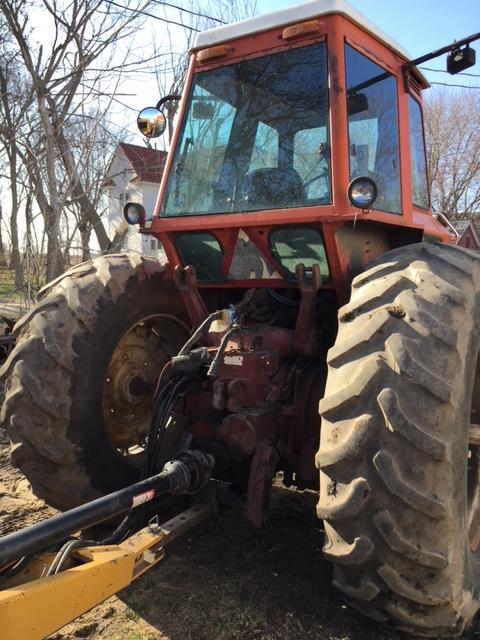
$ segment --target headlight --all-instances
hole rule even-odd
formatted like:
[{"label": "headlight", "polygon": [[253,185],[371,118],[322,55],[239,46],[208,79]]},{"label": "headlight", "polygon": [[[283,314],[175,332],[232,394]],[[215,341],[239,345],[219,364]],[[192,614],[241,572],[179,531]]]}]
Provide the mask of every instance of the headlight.
[{"label": "headlight", "polygon": [[351,203],[355,206],[364,209],[370,208],[377,196],[377,187],[374,181],[368,177],[358,177],[351,182],[348,188],[348,196]]},{"label": "headlight", "polygon": [[129,202],[124,205],[123,214],[126,221],[129,225],[143,224],[145,220],[145,209],[141,204]]}]

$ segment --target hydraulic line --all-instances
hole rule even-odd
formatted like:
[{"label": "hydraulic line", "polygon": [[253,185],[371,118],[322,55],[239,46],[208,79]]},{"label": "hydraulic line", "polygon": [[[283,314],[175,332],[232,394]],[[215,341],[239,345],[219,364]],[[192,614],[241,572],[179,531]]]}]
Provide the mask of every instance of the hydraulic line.
[{"label": "hydraulic line", "polygon": [[13,577],[23,570],[32,560],[32,556],[25,556],[16,562],[7,563],[7,568],[3,567],[0,568],[0,582],[9,579]]},{"label": "hydraulic line", "polygon": [[[179,394],[185,390],[190,382],[185,376],[179,377],[174,375],[164,386],[155,402],[150,427],[141,478],[144,479],[153,475],[157,469],[162,445],[168,422],[172,414],[173,408]],[[142,527],[145,519],[145,506],[139,509],[130,511],[114,532],[103,542],[107,544],[117,544]]]},{"label": "hydraulic line", "polygon": [[[0,539],[0,565],[11,563],[49,548],[58,543],[63,544],[48,571],[55,573],[73,548],[78,545],[106,545],[117,544],[141,528],[145,518],[145,504],[163,494],[194,493],[209,478],[214,463],[213,456],[197,451],[185,451],[178,459],[166,463],[161,473],[155,474],[167,425],[178,397],[192,383],[188,376],[173,373],[163,386],[155,399],[142,472],[140,481],[130,486],[58,515],[21,531],[10,534]],[[85,541],[69,540],[72,534],[100,523],[124,512],[129,512],[112,534],[100,541]],[[213,322],[223,317],[225,311],[218,311],[207,317],[179,352],[179,356],[185,356],[194,344],[207,332]],[[4,572],[9,575],[17,570],[16,566]],[[22,561],[16,565],[23,565]]]},{"label": "hydraulic line", "polygon": [[267,293],[274,299],[278,302],[289,307],[296,308],[300,306],[300,301],[289,298],[281,294],[274,289],[270,288],[267,288]]},{"label": "hydraulic line", "polygon": [[58,552],[48,570],[45,577],[55,574],[59,573],[63,565],[74,548],[81,546],[84,544],[81,540],[76,539],[74,540],[70,540],[64,544]]},{"label": "hydraulic line", "polygon": [[203,335],[207,333],[210,327],[214,321],[222,318],[226,310],[219,310],[209,315],[199,326],[181,349],[179,352],[177,357],[187,354],[191,348]]},{"label": "hydraulic line", "polygon": [[[141,474],[141,480],[154,475],[158,462],[164,435],[178,394],[185,390],[189,382],[188,378],[174,375],[167,380],[155,399],[145,454],[145,458]],[[141,509],[130,510],[117,527],[110,535],[96,543],[107,545],[118,544],[144,526],[145,516],[145,504]],[[96,544],[92,540],[89,544]]]},{"label": "hydraulic line", "polygon": [[229,340],[232,336],[240,332],[240,329],[238,325],[232,325],[230,329],[227,330],[221,340],[219,347],[215,356],[211,363],[207,373],[207,377],[216,377],[219,368],[225,351]]}]

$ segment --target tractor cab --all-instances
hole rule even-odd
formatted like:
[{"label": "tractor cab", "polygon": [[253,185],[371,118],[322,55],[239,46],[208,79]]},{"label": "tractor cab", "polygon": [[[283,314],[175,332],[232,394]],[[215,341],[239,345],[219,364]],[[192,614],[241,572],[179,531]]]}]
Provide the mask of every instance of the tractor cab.
[{"label": "tractor cab", "polygon": [[[177,125],[153,217],[138,216],[142,232],[155,235],[162,243],[172,266],[194,266],[200,287],[296,287],[296,265],[320,266],[322,288],[335,289],[341,302],[347,298],[349,282],[371,259],[396,246],[420,240],[448,239],[449,233],[431,216],[422,115],[421,90],[429,86],[417,69],[408,66],[409,54],[344,1],[318,1],[200,33],[194,46]],[[148,137],[154,137],[166,126],[163,114],[150,108],[139,114],[139,128]]]}]

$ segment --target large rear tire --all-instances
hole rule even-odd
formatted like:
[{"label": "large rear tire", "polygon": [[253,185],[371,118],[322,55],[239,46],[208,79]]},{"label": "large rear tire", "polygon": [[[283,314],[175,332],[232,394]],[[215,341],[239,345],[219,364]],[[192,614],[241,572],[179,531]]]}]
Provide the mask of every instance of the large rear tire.
[{"label": "large rear tire", "polygon": [[353,280],[351,301],[339,311],[339,330],[335,346],[328,353],[329,370],[324,398],[321,402],[322,428],[317,462],[320,469],[320,496],[317,515],[325,520],[325,555],[334,565],[334,584],[355,608],[375,619],[413,634],[434,637],[458,636],[468,626],[479,607],[478,499],[479,495],[479,447],[470,441],[470,423],[480,423],[480,255],[451,246],[422,244],[399,248],[372,262],[370,269]]},{"label": "large rear tire", "polygon": [[185,315],[182,303],[171,278],[169,268],[155,260],[134,254],[111,254],[74,267],[41,290],[38,303],[16,326],[17,344],[0,373],[5,383],[5,399],[0,418],[12,441],[12,460],[30,481],[33,491],[53,507],[65,510],[138,480],[142,457],[141,445],[147,435],[151,412],[151,395],[132,394],[132,383],[134,379],[146,388],[155,384],[163,366],[179,349],[188,337],[188,328],[178,319]]}]

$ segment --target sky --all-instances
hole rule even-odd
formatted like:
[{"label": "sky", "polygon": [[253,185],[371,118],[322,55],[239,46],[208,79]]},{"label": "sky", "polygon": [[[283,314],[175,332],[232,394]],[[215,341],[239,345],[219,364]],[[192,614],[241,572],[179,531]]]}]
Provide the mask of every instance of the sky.
[{"label": "sky", "polygon": [[[351,4],[366,17],[393,38],[415,58],[480,31],[480,0],[349,0]],[[422,71],[429,81],[433,81],[480,86],[480,77],[476,78],[469,76],[451,76],[447,73],[435,73]],[[258,0],[258,13],[262,14],[298,5],[294,0]],[[427,67],[446,69],[446,55],[426,63]],[[480,75],[480,41],[478,39],[476,48],[477,56],[477,65],[468,71]]]},{"label": "sky", "polygon": [[[410,53],[413,59],[480,31],[480,0],[347,0],[366,17]],[[440,71],[432,72],[421,68],[422,72],[430,83],[442,83],[480,87],[480,39],[473,46],[477,53],[477,64],[467,72],[471,75],[458,75],[452,76],[446,72],[446,54],[423,65]],[[128,86],[133,95],[124,99],[130,108],[129,117],[133,118],[128,128],[135,133],[134,143],[143,144],[143,138],[136,134],[134,127],[135,110],[156,103],[158,88],[153,79],[138,78],[136,83],[130,77]],[[303,2],[294,0],[257,0],[257,16],[290,7],[294,7]],[[149,21],[149,27],[158,32],[159,23],[155,21]],[[174,19],[178,19],[179,14],[174,11],[172,15]]]},{"label": "sky", "polygon": [[[480,0],[349,0],[352,5],[395,40],[415,58],[480,31]],[[157,102],[158,98],[158,88],[152,76],[137,79],[129,78],[128,89],[133,95],[122,99],[129,108],[126,115],[130,118],[129,130],[135,133],[134,122],[136,110]],[[444,72],[430,72],[422,68],[422,72],[430,83],[436,82],[460,85],[480,86],[480,39],[476,47],[478,64],[467,72],[479,76],[463,75],[452,76],[446,72],[446,55],[430,61],[425,66],[438,69]],[[289,7],[294,7],[301,3],[294,0],[257,0],[258,15],[268,13]],[[154,20],[147,20],[148,28],[159,33],[159,23]],[[143,139],[135,135],[134,143],[143,144]],[[177,20],[180,14],[173,10],[172,17]],[[119,112],[123,111],[121,105],[117,105]]]}]

